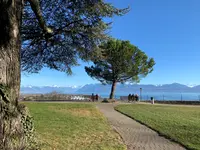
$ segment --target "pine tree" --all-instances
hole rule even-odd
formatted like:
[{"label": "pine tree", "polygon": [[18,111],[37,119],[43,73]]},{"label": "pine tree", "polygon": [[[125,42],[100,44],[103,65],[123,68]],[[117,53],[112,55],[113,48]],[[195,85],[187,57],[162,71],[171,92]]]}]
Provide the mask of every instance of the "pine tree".
[{"label": "pine tree", "polygon": [[110,99],[114,99],[114,93],[116,86],[118,82],[122,83],[129,82],[139,82],[141,78],[142,78],[146,76],[153,71],[153,67],[155,63],[153,58],[148,58],[148,56],[142,51],[137,47],[133,45],[128,41],[126,41],[114,40],[112,39],[107,42],[103,44],[99,47],[102,51],[102,58],[94,60],[93,61],[94,65],[90,67],[85,67],[85,69],[88,75],[100,81],[101,83],[106,84],[112,84],[112,86],[110,94]]}]

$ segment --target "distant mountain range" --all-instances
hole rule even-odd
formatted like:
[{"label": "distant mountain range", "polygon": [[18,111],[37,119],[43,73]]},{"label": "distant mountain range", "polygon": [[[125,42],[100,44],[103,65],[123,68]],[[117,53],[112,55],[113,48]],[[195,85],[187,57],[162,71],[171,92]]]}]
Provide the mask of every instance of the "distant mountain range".
[{"label": "distant mountain range", "polygon": [[42,94],[54,92],[69,94],[74,93],[83,86],[75,86],[61,87],[57,86],[53,85],[55,86],[22,86],[20,90],[21,93],[26,94]]},{"label": "distant mountain range", "polygon": [[[70,86],[66,87],[52,86],[44,86],[40,87],[36,86],[22,86],[21,89],[21,93],[25,94],[29,94],[44,93],[56,92],[68,94],[89,94],[94,93],[105,94],[105,95],[109,94],[111,86],[112,85],[93,84],[86,84],[88,85],[80,86]],[[154,85],[148,84],[150,85],[138,84],[118,84],[116,88],[116,93],[119,94],[139,93],[141,87],[143,92],[186,92],[190,93],[195,92],[200,92],[200,85],[193,86],[180,84],[178,83],[171,83],[173,84]]]}]

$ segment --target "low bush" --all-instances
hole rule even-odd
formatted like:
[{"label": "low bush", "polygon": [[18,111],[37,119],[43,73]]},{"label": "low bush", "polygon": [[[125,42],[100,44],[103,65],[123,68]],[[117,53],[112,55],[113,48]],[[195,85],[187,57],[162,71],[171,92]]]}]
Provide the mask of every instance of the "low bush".
[{"label": "low bush", "polygon": [[105,99],[107,98],[103,99],[102,103],[114,103],[116,101],[113,99]]}]

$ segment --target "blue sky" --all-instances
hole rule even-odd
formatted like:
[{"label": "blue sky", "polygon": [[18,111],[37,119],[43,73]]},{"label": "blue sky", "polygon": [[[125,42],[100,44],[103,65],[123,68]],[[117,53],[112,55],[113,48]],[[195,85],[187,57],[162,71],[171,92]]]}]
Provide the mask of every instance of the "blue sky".
[{"label": "blue sky", "polygon": [[[176,82],[184,84],[200,84],[200,11],[200,0],[166,0],[168,1],[160,0],[107,0],[116,6],[121,8],[131,5],[131,11],[126,15],[122,17],[116,17],[112,19],[114,21],[113,26],[109,33],[115,38],[123,40],[130,40],[132,44],[136,45],[150,57],[154,58],[156,62],[154,69],[154,71],[145,78],[141,80],[140,84],[163,84]],[[40,86],[47,85],[57,85],[62,86],[77,85],[81,85],[93,83],[98,83],[98,81],[91,79],[85,72],[83,67],[89,63],[81,63],[81,66],[72,68],[74,73],[72,76],[68,76],[64,73],[62,73],[45,68],[38,74],[31,74],[29,75],[22,73],[21,85],[36,85]]]}]

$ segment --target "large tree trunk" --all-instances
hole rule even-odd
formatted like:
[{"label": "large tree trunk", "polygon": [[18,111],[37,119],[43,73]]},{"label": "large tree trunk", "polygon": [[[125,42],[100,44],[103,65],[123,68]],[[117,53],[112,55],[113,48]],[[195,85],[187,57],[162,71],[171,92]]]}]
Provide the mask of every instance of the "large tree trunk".
[{"label": "large tree trunk", "polygon": [[16,103],[18,99],[19,95],[20,85],[20,52],[21,46],[20,29],[22,20],[23,0],[0,0],[0,85],[6,86],[9,90],[10,89],[8,97],[9,98],[11,102]]},{"label": "large tree trunk", "polygon": [[114,98],[114,94],[117,82],[115,81],[113,81],[110,95],[110,99],[113,99]]},{"label": "large tree trunk", "polygon": [[28,136],[32,137],[32,132],[33,132],[32,128],[27,130],[27,126],[30,123],[27,123],[27,118],[29,121],[30,117],[27,112],[25,107],[21,105],[17,105],[18,100],[19,96],[20,84],[20,52],[21,46],[20,29],[22,20],[23,0],[0,0],[0,149],[7,150],[17,150],[28,149],[29,145],[29,141],[33,141]]}]

